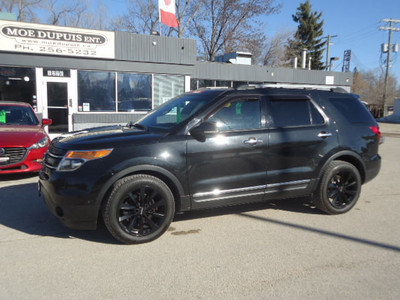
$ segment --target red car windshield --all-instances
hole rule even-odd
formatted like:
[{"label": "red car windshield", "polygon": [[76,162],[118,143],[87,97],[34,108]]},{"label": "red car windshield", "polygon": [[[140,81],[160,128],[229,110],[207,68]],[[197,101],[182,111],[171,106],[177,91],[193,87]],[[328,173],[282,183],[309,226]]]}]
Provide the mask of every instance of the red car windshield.
[{"label": "red car windshield", "polygon": [[33,111],[30,107],[22,106],[4,105],[0,105],[0,126],[3,125],[38,125],[39,122],[35,115]]}]

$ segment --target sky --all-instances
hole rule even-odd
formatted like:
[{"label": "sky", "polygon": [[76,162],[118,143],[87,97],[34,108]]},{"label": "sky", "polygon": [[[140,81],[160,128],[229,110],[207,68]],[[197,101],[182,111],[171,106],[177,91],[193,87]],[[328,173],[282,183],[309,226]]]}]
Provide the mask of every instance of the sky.
[{"label": "sky", "polygon": [[[313,11],[322,12],[322,18],[324,21],[324,36],[332,35],[338,35],[331,40],[330,53],[330,57],[339,57],[340,61],[334,61],[333,71],[342,71],[343,54],[345,50],[352,50],[352,55],[350,69],[351,72],[355,67],[361,71],[366,71],[378,69],[385,70],[385,64],[386,54],[381,55],[381,43],[388,43],[389,32],[384,30],[379,30],[379,27],[388,25],[381,20],[386,19],[395,19],[400,20],[400,1],[396,0],[336,0],[332,1],[326,0],[310,0]],[[265,18],[267,35],[273,35],[277,32],[284,30],[297,30],[297,24],[293,21],[292,16],[296,11],[300,3],[306,1],[292,0],[284,0],[280,2],[283,6],[280,13]],[[400,58],[396,59],[398,55],[394,54],[390,71],[400,82]],[[396,43],[400,43],[400,32],[393,31],[392,38],[392,44]],[[400,29],[400,22],[394,26]]]},{"label": "sky", "polygon": [[[381,55],[381,43],[388,43],[389,32],[378,28],[382,26],[387,26],[387,23],[381,22],[384,19],[395,19],[400,20],[400,1],[395,0],[311,0],[312,10],[318,12],[322,12],[322,18],[324,21],[324,36],[331,35],[338,35],[331,40],[330,53],[330,57],[339,57],[339,61],[335,61],[332,70],[340,72],[342,69],[343,55],[345,50],[352,50],[352,55],[350,67],[350,71],[353,71],[355,67],[360,71],[380,70],[385,71],[385,64],[386,54]],[[277,14],[268,16],[263,19],[265,26],[265,34],[269,37],[273,37],[277,32],[284,31],[295,31],[298,25],[293,21],[292,16],[296,11],[300,3],[306,2],[303,0],[275,0],[275,3],[283,5],[281,11]],[[400,83],[400,55],[394,53],[390,72]],[[110,7],[113,14],[122,13],[118,11],[123,9],[127,0],[108,0],[106,5]],[[400,32],[393,31],[392,40],[393,44],[400,43]],[[400,29],[400,22],[394,26]]]}]

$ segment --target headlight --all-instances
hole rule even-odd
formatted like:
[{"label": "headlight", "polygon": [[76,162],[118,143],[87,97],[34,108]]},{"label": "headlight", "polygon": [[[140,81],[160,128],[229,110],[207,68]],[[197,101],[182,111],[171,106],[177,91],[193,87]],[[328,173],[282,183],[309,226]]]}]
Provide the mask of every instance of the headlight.
[{"label": "headlight", "polygon": [[113,149],[105,149],[101,150],[94,150],[80,151],[76,151],[72,150],[68,152],[67,153],[61,161],[58,168],[58,171],[72,171],[77,169],[85,163],[91,160],[103,158],[107,156],[111,153]]},{"label": "headlight", "polygon": [[38,149],[42,148],[46,146],[49,140],[47,137],[45,137],[38,142],[30,146],[28,149]]}]

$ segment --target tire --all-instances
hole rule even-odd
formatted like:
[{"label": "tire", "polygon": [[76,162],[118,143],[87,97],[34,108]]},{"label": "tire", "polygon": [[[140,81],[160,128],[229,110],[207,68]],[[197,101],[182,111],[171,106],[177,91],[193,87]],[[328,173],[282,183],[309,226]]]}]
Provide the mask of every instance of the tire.
[{"label": "tire", "polygon": [[167,185],[159,179],[149,175],[139,174],[126,177],[119,180],[115,183],[112,191],[105,203],[102,212],[104,222],[108,230],[115,239],[127,244],[136,244],[150,242],[161,236],[168,228],[174,216],[175,210],[175,204],[173,194]]},{"label": "tire", "polygon": [[314,201],[317,208],[331,215],[344,213],[352,209],[358,200],[361,190],[361,177],[357,168],[353,165],[344,161],[331,161],[329,164],[323,174],[318,187],[318,190],[314,198]]}]

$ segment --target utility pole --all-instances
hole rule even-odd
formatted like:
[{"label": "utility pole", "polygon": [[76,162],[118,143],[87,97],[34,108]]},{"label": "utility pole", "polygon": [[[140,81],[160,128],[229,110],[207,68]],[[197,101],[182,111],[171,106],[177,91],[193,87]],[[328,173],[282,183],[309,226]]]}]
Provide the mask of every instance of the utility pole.
[{"label": "utility pole", "polygon": [[328,35],[327,37],[323,37],[323,38],[327,38],[327,42],[326,57],[326,68],[325,66],[326,71],[330,70],[330,48],[331,38],[338,37],[338,35]]},{"label": "utility pole", "polygon": [[400,20],[390,19],[383,19],[382,22],[388,22],[390,26],[386,27],[381,27],[378,29],[384,30],[388,30],[389,34],[388,41],[388,47],[386,64],[385,83],[383,98],[383,117],[387,116],[388,112],[387,106],[388,96],[388,84],[390,72],[390,68],[392,49],[392,31],[400,31],[400,28],[393,27],[393,23],[400,23]]}]

